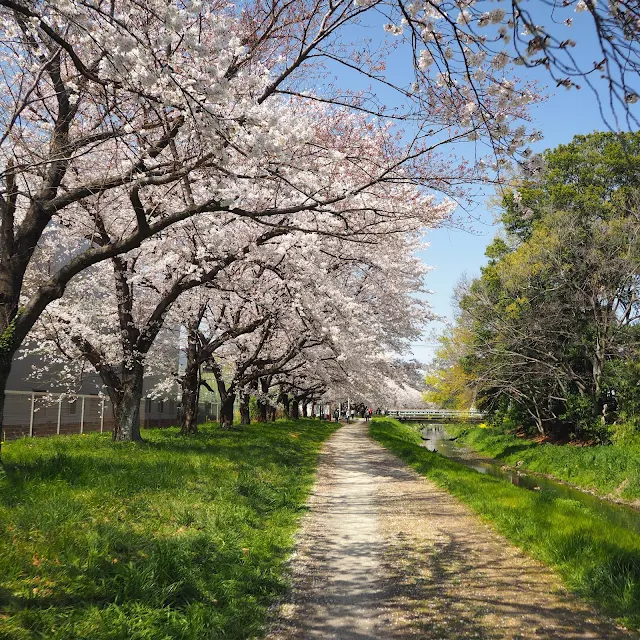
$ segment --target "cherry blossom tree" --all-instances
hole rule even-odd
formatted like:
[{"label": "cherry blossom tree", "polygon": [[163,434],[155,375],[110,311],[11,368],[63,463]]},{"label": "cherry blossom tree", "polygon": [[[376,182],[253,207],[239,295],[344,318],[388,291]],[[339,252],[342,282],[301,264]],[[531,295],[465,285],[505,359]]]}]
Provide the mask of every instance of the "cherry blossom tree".
[{"label": "cherry blossom tree", "polygon": [[[87,3],[80,0],[0,0],[1,72],[8,88],[1,101],[0,157],[2,188],[0,203],[0,408],[12,357],[47,306],[61,297],[72,279],[97,264],[139,248],[148,239],[193,216],[217,213],[255,219],[262,224],[313,233],[354,233],[350,209],[376,208],[386,188],[430,189],[458,196],[464,183],[485,179],[511,155],[528,156],[527,144],[539,136],[524,125],[527,105],[538,99],[534,90],[516,79],[509,69],[509,62],[563,69],[560,56],[570,53],[571,41],[557,41],[516,2],[509,12],[498,7],[486,13],[478,2],[406,3],[401,0],[363,0],[242,2],[232,7],[214,0],[186,4],[156,0]],[[628,70],[634,68],[637,22],[633,5],[620,1],[605,10],[583,0],[563,6],[593,17],[605,61],[575,74],[593,74],[627,56],[618,72],[608,71],[611,92],[626,106],[638,99]],[[490,160],[470,164],[448,158],[451,142],[487,141]],[[394,50],[404,55],[412,82],[396,81],[384,65]],[[46,256],[43,234],[62,230],[67,243]],[[357,74],[356,90],[331,80],[336,67]],[[28,274],[36,258],[51,268],[40,283]],[[508,47],[522,42],[521,28],[529,29],[526,51],[514,54]],[[416,215],[392,209],[398,229]],[[386,107],[376,88],[383,86],[397,97]],[[373,43],[359,36],[371,26],[379,27]],[[378,219],[363,216],[357,221],[371,232]]]},{"label": "cherry blossom tree", "polygon": [[[178,376],[182,391],[182,433],[186,434],[197,433],[198,404],[200,387],[209,384],[201,378],[202,367],[213,360],[217,352],[242,336],[255,332],[272,320],[273,308],[272,300],[279,298],[278,292],[263,282],[265,268],[250,254],[242,262],[237,262],[207,286],[196,289],[181,298],[173,310],[174,322],[184,324],[184,368]],[[223,381],[222,392],[224,398],[233,393],[233,389],[228,393]],[[233,412],[233,401],[226,413]]]},{"label": "cherry blossom tree", "polygon": [[[184,371],[181,376],[182,435],[197,433],[197,427],[199,394],[201,386],[209,384],[201,378],[201,367],[209,361],[218,350],[230,341],[246,333],[250,333],[266,322],[267,317],[259,316],[242,324],[242,309],[236,309],[230,316],[227,304],[223,303],[214,311],[211,298],[207,296],[202,302],[186,327],[186,361]],[[224,329],[223,324],[228,325]]]},{"label": "cherry blossom tree", "polygon": [[[205,250],[219,234],[219,228],[204,225],[206,219],[199,220],[201,227],[188,223],[170,229],[148,241],[141,248],[113,258],[81,273],[70,282],[66,296],[48,306],[43,319],[32,333],[35,349],[44,359],[67,365],[63,371],[70,377],[84,370],[83,360],[88,361],[100,376],[110,399],[114,414],[114,440],[135,440],[140,438],[139,414],[146,360],[162,330],[167,329],[165,319],[179,296],[195,288],[215,281],[221,272],[248,254],[252,244],[259,246],[279,236],[282,232],[252,225],[252,230],[240,217],[221,221],[233,231],[225,235],[225,251],[217,255]],[[170,353],[177,355],[176,344],[171,335],[165,338]],[[92,312],[88,312],[87,305],[90,300]]]},{"label": "cherry blossom tree", "polygon": [[[245,119],[254,104],[260,73],[250,78],[243,73],[224,77],[240,45],[226,17],[161,3],[115,3],[108,7],[77,2],[0,3],[0,27],[3,31],[1,72],[9,90],[2,97],[0,146],[4,187],[0,204],[2,226],[0,256],[0,412],[12,356],[49,303],[61,297],[71,279],[104,260],[110,260],[139,246],[142,241],[199,212],[229,208],[225,195],[208,178],[207,189],[193,188],[188,176],[219,160],[226,129],[233,129],[236,118]],[[43,257],[43,233],[54,230],[74,231],[59,235],[72,243],[56,245],[54,254]],[[41,274],[45,264],[51,269],[39,283],[28,274],[30,268]],[[233,95],[234,113],[223,96]],[[25,280],[37,285],[27,290]],[[206,26],[206,42],[200,31]],[[245,134],[254,127],[245,124]],[[120,208],[125,199],[129,207]]]},{"label": "cherry blossom tree", "polygon": [[[113,280],[109,269],[81,273],[69,284],[70,292],[61,302],[48,309],[44,332],[37,340],[41,347],[64,352],[66,358],[77,359],[78,353],[56,336],[63,334],[95,368],[102,378],[113,403],[116,428],[113,436],[119,439],[139,438],[139,402],[141,397],[144,361],[164,323],[165,315],[181,294],[203,284],[212,284],[223,269],[269,241],[287,235],[295,234],[298,245],[282,240],[259,267],[261,271],[282,261],[282,255],[292,248],[299,253],[323,237],[367,245],[382,238],[436,223],[451,212],[451,203],[438,203],[401,178],[386,177],[352,194],[347,189],[363,173],[371,175],[380,157],[385,161],[385,151],[375,154],[376,147],[389,139],[384,131],[371,132],[358,118],[341,118],[335,113],[319,121],[317,108],[311,109],[318,127],[341,122],[341,146],[355,155],[352,160],[329,146],[319,147],[320,129],[311,146],[306,138],[289,143],[286,153],[298,159],[298,167],[261,185],[253,181],[229,212],[205,213],[164,230],[136,249],[112,258]],[[111,227],[118,229],[119,217],[134,206],[130,199],[114,192],[111,199],[98,205],[92,213],[99,226],[92,241],[108,245],[112,236],[104,217],[118,213]],[[287,202],[299,200],[301,189],[293,181],[311,181],[325,191],[332,207],[312,205],[286,207]],[[54,249],[44,246],[26,282],[34,286],[45,277],[50,261],[43,258]],[[259,379],[254,371],[240,376],[228,391],[220,380],[220,392],[232,402],[236,390]],[[48,232],[45,244],[58,246],[60,237],[78,232],[69,224],[70,231],[58,224]],[[89,326],[97,320],[97,326],[88,327],[81,317],[88,298],[93,297],[102,309],[101,315],[88,316]],[[103,336],[112,347],[115,335],[117,347],[114,355],[87,337]],[[279,276],[282,282],[299,279],[300,264],[290,263],[288,274]],[[268,360],[271,369],[294,356],[291,345],[283,354]],[[225,339],[243,332],[237,324],[226,328]],[[243,370],[255,365],[255,357],[243,360]],[[251,215],[243,203],[263,208]],[[183,388],[184,394],[193,404],[194,393]],[[61,333],[56,317],[68,328]],[[274,331],[272,321],[263,330]],[[189,366],[189,377],[193,378],[194,366]],[[98,282],[103,283],[99,293],[95,291]],[[55,340],[46,334],[53,329]],[[133,308],[141,310],[134,319]],[[270,206],[280,201],[284,206]]]},{"label": "cherry blossom tree", "polygon": [[640,10],[636,2],[629,0],[598,2],[594,0],[547,0],[542,3],[530,3],[525,0],[483,2],[476,0],[427,1],[423,2],[356,0],[356,4],[378,11],[383,17],[384,29],[395,36],[414,57],[417,90],[437,77],[437,82],[447,84],[474,117],[495,119],[491,109],[484,113],[482,106],[483,82],[489,75],[499,84],[502,80],[501,71],[513,64],[524,69],[542,68],[556,86],[572,90],[589,87],[598,102],[603,120],[617,130],[623,123],[630,128],[638,127],[638,114],[631,108],[640,98],[638,75],[640,68]]},{"label": "cherry blossom tree", "polygon": [[[241,421],[248,421],[248,396],[257,395],[261,419],[265,419],[279,401],[287,408],[292,396],[295,417],[297,402],[319,400],[330,388],[348,393],[375,395],[385,377],[402,378],[402,369],[393,361],[419,333],[430,316],[426,306],[412,295],[421,290],[425,267],[412,255],[416,247],[415,234],[397,232],[380,241],[377,235],[345,238],[333,236],[310,239],[308,234],[289,234],[264,247],[259,261],[254,265],[261,278],[249,287],[254,292],[248,301],[237,290],[224,295],[224,310],[228,317],[222,324],[222,313],[215,324],[209,321],[200,326],[199,343],[219,345],[209,355],[207,366],[214,373],[222,403],[222,420],[226,426],[232,422],[234,400],[240,395]],[[255,321],[257,328],[221,345],[215,337],[230,332],[229,318],[237,326],[246,326]]]}]

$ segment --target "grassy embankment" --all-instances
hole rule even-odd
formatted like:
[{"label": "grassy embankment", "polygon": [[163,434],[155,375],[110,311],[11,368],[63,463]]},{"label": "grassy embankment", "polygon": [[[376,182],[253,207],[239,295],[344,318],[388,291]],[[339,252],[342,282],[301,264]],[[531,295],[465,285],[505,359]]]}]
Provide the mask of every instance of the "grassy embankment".
[{"label": "grassy embankment", "polygon": [[292,547],[293,535],[313,478],[319,447],[333,430],[335,425],[308,420],[253,425],[237,432],[223,432],[213,425],[203,427],[199,436],[184,438],[174,429],[145,431],[143,444],[114,443],[105,435],[72,436],[11,442],[2,447],[7,473],[0,472],[0,639],[141,640],[219,638],[250,638],[261,632],[269,605],[286,589],[285,562]]},{"label": "grassy embankment", "polygon": [[598,445],[583,447],[571,445],[540,444],[533,441],[491,428],[483,428],[471,425],[449,425],[446,430],[453,436],[458,436],[458,441],[470,446],[483,456],[493,458],[506,465],[514,466],[521,461],[520,468],[554,477],[579,487],[591,490],[596,493],[630,501],[638,500],[640,496],[640,444]]},{"label": "grassy embankment", "polygon": [[554,497],[548,492],[534,492],[519,488],[502,479],[480,474],[460,464],[433,453],[420,446],[421,440],[419,433],[413,428],[390,419],[377,419],[372,422],[371,431],[373,437],[421,473],[467,504],[506,537],[535,557],[556,569],[569,588],[581,595],[595,601],[608,613],[633,628],[640,628],[640,535],[607,521],[576,501]]}]

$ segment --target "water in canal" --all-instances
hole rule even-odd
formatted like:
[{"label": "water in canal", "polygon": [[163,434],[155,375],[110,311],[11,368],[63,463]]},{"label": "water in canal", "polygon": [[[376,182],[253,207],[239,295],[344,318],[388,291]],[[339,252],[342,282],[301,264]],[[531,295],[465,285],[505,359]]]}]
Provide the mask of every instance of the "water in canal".
[{"label": "water in canal", "polygon": [[514,485],[530,490],[549,492],[556,497],[579,501],[594,512],[619,525],[640,532],[640,512],[632,508],[610,503],[590,494],[554,481],[524,473],[517,470],[503,468],[500,464],[479,460],[478,455],[470,448],[451,440],[443,425],[437,424],[427,424],[421,430],[423,441],[423,446],[431,451],[437,452],[481,473],[509,480]]}]

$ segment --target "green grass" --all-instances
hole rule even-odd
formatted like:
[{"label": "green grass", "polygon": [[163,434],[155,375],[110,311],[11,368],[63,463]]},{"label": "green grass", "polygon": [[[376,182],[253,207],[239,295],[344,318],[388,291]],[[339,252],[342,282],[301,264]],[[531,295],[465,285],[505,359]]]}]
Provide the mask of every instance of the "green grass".
[{"label": "green grass", "polygon": [[449,425],[446,430],[452,434],[459,436],[459,441],[470,446],[481,454],[495,459],[506,465],[514,466],[519,461],[523,462],[521,467],[538,473],[546,474],[580,487],[590,489],[602,495],[606,495],[615,492],[616,497],[631,501],[640,498],[640,445],[603,445],[585,446],[542,444],[491,428],[483,428],[470,425]]},{"label": "green grass", "polygon": [[332,424],[309,420],[256,424],[239,431],[222,431],[215,425],[204,426],[198,436],[182,438],[175,429],[145,431],[143,444],[113,443],[108,436],[90,435],[14,441],[3,446],[6,473],[0,472],[0,640],[45,639],[137,640],[247,638],[261,635],[269,607],[286,587],[285,561],[292,549],[293,536],[312,482],[319,446],[335,428]]},{"label": "green grass", "polygon": [[375,419],[371,426],[372,436],[418,471],[467,504],[507,538],[533,556],[556,569],[568,587],[580,595],[594,601],[606,612],[633,628],[640,629],[640,535],[611,523],[577,501],[553,497],[549,492],[533,492],[514,486],[507,481],[479,473],[420,446],[421,441],[419,433],[411,427],[390,419]]}]

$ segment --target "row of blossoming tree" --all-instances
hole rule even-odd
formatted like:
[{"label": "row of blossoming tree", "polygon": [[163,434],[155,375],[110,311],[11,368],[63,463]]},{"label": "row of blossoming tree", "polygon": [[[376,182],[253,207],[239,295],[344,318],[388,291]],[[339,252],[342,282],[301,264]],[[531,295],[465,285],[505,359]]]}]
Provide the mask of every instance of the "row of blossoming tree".
[{"label": "row of blossoming tree", "polygon": [[[245,0],[232,5],[218,0],[0,0],[0,73],[5,86],[0,99],[0,426],[11,360],[25,344],[35,346],[69,378],[89,364],[99,375],[113,404],[116,439],[139,438],[139,408],[145,371],[180,382],[187,432],[195,428],[200,366],[205,363],[213,370],[223,404],[223,421],[229,424],[237,395],[245,412],[248,394],[257,393],[264,413],[275,392],[281,399],[318,397],[328,389],[372,389],[383,376],[401,379],[406,370],[389,359],[418,334],[428,311],[413,295],[422,288],[423,269],[413,255],[421,233],[448,218],[469,184],[491,180],[510,157],[536,169],[528,144],[540,136],[526,127],[527,108],[539,95],[513,73],[513,65],[546,67],[559,84],[569,88],[604,71],[610,97],[625,107],[634,103],[638,14],[634,3],[616,2],[604,9],[586,0],[547,3],[568,16],[561,25],[547,7],[548,28],[515,1],[505,9],[500,2],[372,0]],[[570,28],[573,14],[591,19],[603,59],[581,69],[571,52],[576,43],[553,30]],[[184,341],[186,366],[177,372],[166,345]]]}]

